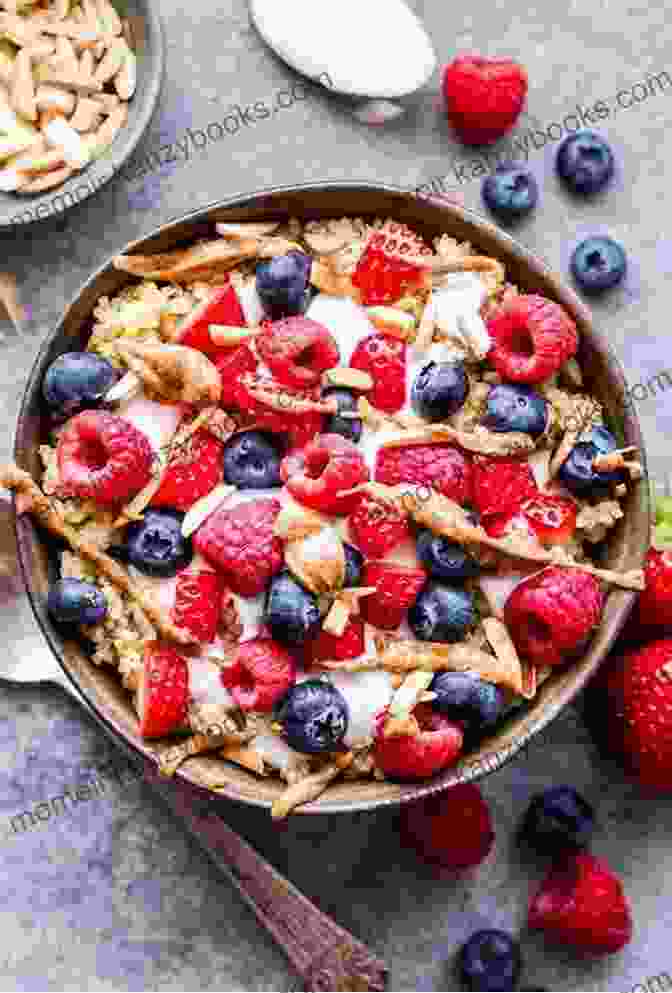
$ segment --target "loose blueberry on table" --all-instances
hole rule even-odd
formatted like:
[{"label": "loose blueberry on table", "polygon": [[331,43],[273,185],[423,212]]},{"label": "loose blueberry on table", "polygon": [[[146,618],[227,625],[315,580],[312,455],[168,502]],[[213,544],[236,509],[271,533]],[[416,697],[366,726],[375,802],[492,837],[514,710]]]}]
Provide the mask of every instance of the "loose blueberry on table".
[{"label": "loose blueberry on table", "polygon": [[599,294],[621,283],[626,275],[627,261],[625,252],[621,245],[612,239],[605,236],[594,236],[584,240],[574,249],[570,262],[570,270],[579,287],[586,293]]},{"label": "loose blueberry on table", "polygon": [[[257,774],[285,781],[272,808],[276,818],[317,797],[336,777],[423,780],[451,767],[551,673],[580,655],[599,622],[608,584],[636,588],[640,575],[603,572],[590,561],[597,529],[605,536],[638,466],[634,454],[625,459],[603,422],[601,406],[576,384],[577,327],[560,304],[507,283],[502,265],[444,237],[432,243],[396,220],[337,220],[240,225],[190,249],[143,259],[119,257],[114,265],[132,275],[129,287],[97,304],[87,350],[55,359],[43,379],[52,442],[42,446],[44,496],[17,466],[3,472],[2,480],[66,545],[47,604],[55,621],[83,624],[94,664],[116,667],[135,705],[144,737],[179,734],[178,757],[210,751]],[[517,89],[506,113],[516,116],[525,87],[518,68],[507,62],[489,66],[459,61],[447,77],[453,118],[475,137],[474,122],[454,87],[493,74],[503,90]],[[500,975],[515,971],[515,951],[501,943]],[[577,169],[597,146],[584,138],[571,155]],[[466,965],[477,970],[480,951],[474,946]],[[576,432],[576,418],[587,410],[586,425]],[[572,565],[555,562],[559,546]],[[242,254],[232,265],[236,238]]]}]

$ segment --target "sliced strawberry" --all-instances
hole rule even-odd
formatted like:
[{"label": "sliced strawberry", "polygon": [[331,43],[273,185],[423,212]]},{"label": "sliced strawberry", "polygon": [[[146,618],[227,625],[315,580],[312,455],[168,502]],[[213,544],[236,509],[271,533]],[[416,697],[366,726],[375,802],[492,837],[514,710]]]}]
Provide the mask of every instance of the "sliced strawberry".
[{"label": "sliced strawberry", "polygon": [[522,503],[521,511],[541,543],[545,545],[551,545],[564,544],[570,540],[575,531],[577,514],[577,505],[571,499],[544,493],[540,493]]},{"label": "sliced strawberry", "polygon": [[199,429],[183,444],[175,446],[158,491],[154,495],[149,503],[153,506],[168,506],[184,511],[188,510],[195,502],[212,491],[221,482],[223,473],[223,444],[205,429]]},{"label": "sliced strawberry", "polygon": [[223,577],[212,571],[186,569],[178,573],[174,605],[172,609],[172,618],[176,625],[189,630],[200,643],[211,643],[215,638],[222,611],[222,600],[226,590],[226,585]]},{"label": "sliced strawberry", "polygon": [[182,726],[186,718],[189,695],[189,676],[187,663],[170,645],[157,641],[145,642],[144,665],[138,689],[138,708],[141,725],[140,730],[143,737],[161,737],[169,734]]},{"label": "sliced strawberry", "polygon": [[375,593],[362,598],[362,612],[366,621],[383,630],[392,630],[398,628],[427,580],[427,574],[422,570],[386,562],[368,562],[365,567],[361,586],[377,588]]},{"label": "sliced strawberry", "polygon": [[246,327],[246,320],[236,292],[232,285],[215,288],[211,295],[190,314],[186,318],[178,330],[177,341],[181,344],[195,349],[213,357],[220,355],[223,349],[213,342],[209,330],[209,324],[218,324],[236,327]]}]

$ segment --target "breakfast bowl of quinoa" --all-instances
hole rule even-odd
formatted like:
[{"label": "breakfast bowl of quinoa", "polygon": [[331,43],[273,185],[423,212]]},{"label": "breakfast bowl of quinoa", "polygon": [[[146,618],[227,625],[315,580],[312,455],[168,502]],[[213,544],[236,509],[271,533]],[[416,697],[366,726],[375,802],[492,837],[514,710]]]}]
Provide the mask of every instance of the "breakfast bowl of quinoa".
[{"label": "breakfast bowl of quinoa", "polygon": [[458,206],[390,188],[352,183],[284,188],[214,204],[133,243],[90,278],[46,342],[30,377],[18,425],[14,464],[3,468],[0,483],[14,493],[20,563],[36,615],[59,662],[108,729],[161,770],[221,796],[269,809],[277,819],[292,813],[345,812],[398,804],[486,774],[508,761],[578,693],[605,656],[643,583],[642,564],[650,531],[642,439],[635,414],[623,405],[624,376],[582,303],[563,281],[497,227]]}]

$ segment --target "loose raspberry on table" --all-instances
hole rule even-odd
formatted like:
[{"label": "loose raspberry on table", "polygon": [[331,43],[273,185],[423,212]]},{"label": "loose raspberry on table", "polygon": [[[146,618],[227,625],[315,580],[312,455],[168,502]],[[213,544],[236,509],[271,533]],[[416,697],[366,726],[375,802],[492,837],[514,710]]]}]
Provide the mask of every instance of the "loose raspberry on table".
[{"label": "loose raspberry on table", "polygon": [[367,398],[373,406],[387,413],[394,413],[400,410],[406,401],[406,344],[398,339],[382,333],[376,333],[366,337],[358,343],[352,354],[350,362],[351,367],[367,373],[373,378],[374,388],[367,393]]},{"label": "loose raspberry on table", "polygon": [[462,751],[463,733],[461,728],[425,704],[419,704],[412,712],[420,727],[419,734],[387,737],[383,733],[387,712],[383,712],[378,720],[374,745],[375,764],[387,777],[404,780],[414,780],[427,778],[454,764]]},{"label": "loose raspberry on table", "polygon": [[220,407],[227,409],[239,407],[238,387],[240,379],[245,373],[254,373],[257,368],[257,361],[253,353],[247,345],[241,345],[234,348],[228,348],[217,358],[215,363],[220,375],[222,389],[220,401]]},{"label": "loose raspberry on table", "polygon": [[578,336],[576,326],[569,314],[558,304],[539,295],[520,295],[510,296],[487,322],[487,329],[493,342],[487,357],[504,380],[532,384],[540,383],[552,376],[578,349]]},{"label": "loose raspberry on table", "polygon": [[521,65],[508,58],[489,58],[476,54],[465,54],[457,57],[444,70],[442,84],[448,118],[463,142],[467,144],[487,144],[495,141],[513,127],[524,105],[528,84],[527,73]]},{"label": "loose raspberry on table", "polygon": [[460,783],[442,792],[402,807],[400,819],[400,830],[402,842],[415,849],[419,857],[427,861],[439,864],[453,870],[462,870],[480,864],[490,852],[495,838],[490,811],[477,785],[472,783]]},{"label": "loose raspberry on table", "polygon": [[198,528],[193,539],[195,549],[216,568],[225,573],[230,587],[236,593],[245,597],[255,597],[265,590],[273,576],[283,567],[283,544],[273,533],[275,520],[281,508],[279,500],[264,498],[241,504],[231,509],[220,509],[213,514]]},{"label": "loose raspberry on table", "polygon": [[323,372],[339,364],[339,350],[336,341],[327,328],[315,321],[301,316],[291,316],[282,320],[264,324],[256,339],[257,352],[278,381],[284,385],[303,389],[319,385]]},{"label": "loose raspberry on table", "polygon": [[384,558],[391,550],[411,537],[407,516],[393,503],[379,499],[368,493],[363,493],[355,509],[348,519],[349,530],[355,544],[366,557],[375,558]]},{"label": "loose raspberry on table", "polygon": [[82,500],[91,500],[100,505],[122,504],[138,492],[149,482],[152,473],[153,453],[148,438],[125,418],[104,411],[90,410],[78,414],[67,423],[60,436],[57,448],[57,460],[62,492]]},{"label": "loose raspberry on table", "polygon": [[186,511],[198,500],[209,493],[221,482],[223,473],[222,461],[224,445],[205,429],[199,429],[184,442],[173,446],[170,453],[170,459],[159,488],[150,501],[151,506],[167,506]]},{"label": "loose raspberry on table", "polygon": [[361,610],[365,620],[382,630],[394,630],[401,624],[408,610],[414,603],[420,591],[427,581],[427,575],[423,570],[392,563],[371,561],[366,563],[361,582],[362,587],[376,587],[376,592],[361,599]]},{"label": "loose raspberry on table", "polygon": [[221,574],[204,570],[186,569],[177,574],[175,599],[171,614],[172,619],[178,627],[185,628],[200,642],[206,644],[212,642],[215,638],[222,613],[223,598],[227,590],[224,578]]},{"label": "loose raspberry on table", "polygon": [[550,566],[522,581],[510,594],[504,608],[504,619],[515,645],[522,657],[537,665],[560,665],[584,647],[600,620],[604,601],[604,596],[599,581],[592,575],[579,569],[563,566]]},{"label": "loose raspberry on table", "polygon": [[537,496],[538,491],[536,481],[528,462],[509,459],[499,459],[478,455],[473,458],[473,503],[483,518],[500,517],[505,520],[518,512],[524,502]]},{"label": "loose raspberry on table", "polygon": [[324,434],[301,449],[285,457],[281,463],[280,474],[290,493],[297,501],[310,508],[329,514],[348,515],[359,501],[361,494],[340,495],[343,491],[347,491],[369,480],[369,471],[362,455],[354,443],[336,434]]},{"label": "loose raspberry on table", "polygon": [[419,486],[431,487],[457,503],[462,504],[470,502],[472,498],[472,468],[468,457],[459,450],[451,446],[443,444],[402,446],[380,449],[377,455],[374,476],[375,481],[392,486],[403,483],[415,484]]},{"label": "loose raspberry on table", "polygon": [[232,663],[222,668],[221,677],[223,683],[242,710],[269,712],[295,682],[296,666],[292,656],[281,645],[269,638],[258,638],[243,643],[239,646]]},{"label": "loose raspberry on table", "polygon": [[342,635],[337,636],[323,629],[318,633],[316,637],[308,641],[304,647],[306,665],[326,661],[342,661],[357,658],[363,654],[365,649],[364,626],[362,619],[358,617],[351,617]]}]

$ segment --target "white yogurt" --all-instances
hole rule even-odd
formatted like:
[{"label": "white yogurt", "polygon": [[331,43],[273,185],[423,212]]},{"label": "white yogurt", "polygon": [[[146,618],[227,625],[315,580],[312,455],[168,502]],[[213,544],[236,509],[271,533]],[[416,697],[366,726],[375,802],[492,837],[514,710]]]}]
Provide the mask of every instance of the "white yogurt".
[{"label": "white yogurt", "polygon": [[364,338],[376,332],[376,328],[372,325],[364,309],[349,297],[342,298],[320,293],[312,301],[306,313],[307,317],[325,326],[334,335],[339,347],[341,365],[348,365],[357,344]]},{"label": "white yogurt", "polygon": [[171,441],[183,416],[182,408],[178,405],[164,404],[149,400],[144,394],[140,394],[120,404],[117,414],[131,423],[147,437],[153,450],[157,452]]},{"label": "white yogurt", "polygon": [[348,729],[344,740],[345,746],[352,747],[361,744],[374,737],[376,715],[388,705],[393,694],[390,672],[379,670],[354,673],[330,671],[328,679],[342,694],[348,706],[349,716]]},{"label": "white yogurt", "polygon": [[[221,671],[218,665],[210,661],[204,656],[197,658],[191,658],[187,660],[189,675],[189,691],[194,704],[216,704],[232,709],[236,706],[232,696],[221,681]],[[216,649],[209,648],[208,654],[215,656]]]},{"label": "white yogurt", "polygon": [[243,631],[240,638],[241,643],[252,640],[262,634],[264,608],[266,597],[265,592],[254,598],[246,598],[232,593],[238,612],[239,620],[243,627]]}]

